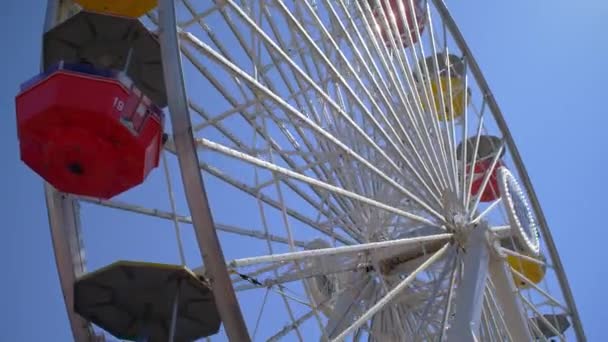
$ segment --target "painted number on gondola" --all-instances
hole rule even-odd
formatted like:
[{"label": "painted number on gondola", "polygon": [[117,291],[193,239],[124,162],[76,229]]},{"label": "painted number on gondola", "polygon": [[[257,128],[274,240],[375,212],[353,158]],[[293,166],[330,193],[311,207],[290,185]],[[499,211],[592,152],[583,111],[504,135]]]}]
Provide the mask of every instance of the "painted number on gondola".
[{"label": "painted number on gondola", "polygon": [[124,102],[124,101],[117,97],[114,98],[113,107],[115,108],[119,111],[122,112],[124,108],[125,103]]}]

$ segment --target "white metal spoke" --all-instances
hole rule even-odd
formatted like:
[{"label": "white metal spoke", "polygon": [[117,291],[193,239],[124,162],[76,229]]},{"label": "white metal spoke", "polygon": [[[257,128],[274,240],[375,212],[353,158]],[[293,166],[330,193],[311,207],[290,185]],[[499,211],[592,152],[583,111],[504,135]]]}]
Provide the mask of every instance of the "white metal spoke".
[{"label": "white metal spoke", "polygon": [[[436,217],[441,218],[439,214],[427,204],[412,193],[387,176],[368,161],[353,151],[326,131],[321,128],[305,116],[300,113],[283,100],[253,79],[246,73],[217,53],[212,49],[192,35],[184,34],[186,40],[195,46],[197,50],[215,60],[222,66],[226,68],[236,76],[251,84],[255,88],[262,93],[282,106],[285,111],[313,129],[322,136],[332,142],[350,156],[357,160],[377,174],[427,210]],[[378,153],[386,158],[390,165],[397,170],[400,169],[389,156],[383,151],[372,141],[368,140],[375,148]],[[339,106],[336,110],[344,114],[346,120],[352,122],[352,120],[345,113],[341,112]],[[352,124],[359,130],[362,130],[353,122]],[[363,133],[365,140],[370,138],[362,132]]]},{"label": "white metal spoke", "polygon": [[441,329],[439,333],[439,337],[438,341],[443,342],[447,332],[450,319],[450,315],[452,311],[452,303],[457,280],[460,272],[461,260],[461,254],[457,253],[454,261],[454,265],[451,276],[446,301],[445,307],[443,311],[443,315],[441,323]]},{"label": "white metal spoke", "polygon": [[512,268],[511,267],[511,271],[517,278],[522,280],[526,282],[526,284],[538,292],[547,299],[549,300],[551,304],[559,307],[566,312],[568,312],[568,309],[551,295],[537,285],[527,277],[523,274]]},{"label": "white metal spoke", "polygon": [[341,341],[348,335],[354,331],[371,318],[378,312],[381,310],[389,303],[406,287],[415,279],[416,275],[425,269],[441,257],[446,252],[450,244],[446,244],[438,251],[413,272],[410,274],[396,286],[392,289],[373,306],[334,339],[332,341]]},{"label": "white metal spoke", "polygon": [[548,266],[550,265],[546,265],[546,263],[541,260],[536,259],[538,258],[531,257],[527,255],[519,253],[520,252],[513,251],[507,248],[501,247],[500,251],[503,253],[517,257],[522,259],[536,264],[540,266]]},{"label": "white metal spoke", "polygon": [[553,324],[546,319],[538,310],[534,304],[533,304],[527,299],[523,296],[519,295],[521,296],[519,296],[526,305],[534,312],[535,316],[535,317],[539,318],[542,323],[550,329],[552,333],[553,333],[562,341],[566,341],[565,337],[555,328]]},{"label": "white metal spoke", "polygon": [[[406,95],[395,81],[395,78],[392,72],[388,71],[389,76],[392,88],[388,86],[383,78],[379,78],[383,86],[387,93],[396,90],[400,101],[406,108],[406,114],[411,122],[417,138],[421,144],[428,161],[432,161],[429,152],[428,144],[431,140],[427,129],[422,128],[417,124],[415,118],[411,116],[412,110]],[[348,11],[344,2],[340,2],[343,11],[350,22],[349,28],[352,29],[357,37],[361,47],[366,54],[367,60],[364,61],[362,56],[357,46],[352,40],[347,30],[343,28],[344,34],[351,45],[353,50],[357,56],[361,59],[364,69],[369,73],[375,72],[379,76],[381,73],[358,28],[352,17]],[[330,13],[336,15],[330,0],[325,0],[326,6],[330,9]],[[408,122],[395,117],[403,132],[404,130],[403,126]],[[431,169],[441,184],[440,177],[436,169]],[[436,154],[431,142],[430,147],[436,159]],[[368,68],[368,60],[373,68],[373,71]],[[372,82],[377,82],[374,77],[370,75]],[[421,131],[425,134],[426,140],[423,140]],[[406,138],[411,141],[407,133]],[[341,22],[338,18],[337,20],[341,25]],[[385,96],[383,91],[381,96]],[[382,64],[386,67],[386,63]],[[368,26],[366,21],[366,28]]]},{"label": "white metal spoke", "polygon": [[[452,141],[448,134],[448,130],[442,130],[438,129],[438,134],[443,138],[441,132],[445,132],[445,139],[442,143],[448,151],[444,157],[444,162],[446,166],[447,177],[449,182],[450,187],[455,193],[457,185],[449,173],[451,167],[452,172],[454,172],[454,160],[453,155],[455,151],[452,147]],[[438,52],[436,46],[436,41],[434,35],[434,31],[432,17],[429,15],[429,33],[431,44],[431,50],[436,76],[438,78],[439,65],[438,60]],[[439,105],[443,111],[446,107],[446,103],[447,101],[446,96],[442,90],[439,95]],[[452,104],[450,99],[450,107],[451,123],[454,121]],[[435,107],[436,102],[431,94],[433,107],[437,113],[440,109]],[[448,80],[448,95],[451,96],[451,82]],[[426,63],[424,63],[424,68],[426,75],[430,74]],[[423,46],[421,44],[420,48],[422,55],[425,55]],[[444,51],[445,57],[447,61],[447,51]],[[449,73],[451,68],[447,67],[449,80]],[[428,87],[430,87],[429,83]]]},{"label": "white metal spoke", "polygon": [[375,242],[350,246],[343,246],[339,247],[313,250],[294,252],[282,254],[278,254],[235,260],[228,263],[233,267],[243,267],[261,263],[272,262],[287,262],[301,260],[305,258],[329,256],[336,256],[351,253],[367,252],[373,249],[402,247],[410,245],[421,245],[426,242],[437,241],[444,241],[452,236],[452,234],[441,234],[433,236],[428,236],[416,238],[402,239],[379,242]]},{"label": "white metal spoke", "polygon": [[[454,263],[446,262],[442,271],[437,280],[432,292],[430,294],[429,298],[437,298],[440,290],[443,285],[445,277],[449,274],[451,279],[453,274],[458,267],[457,259],[457,250],[458,249],[454,248],[452,253],[454,257]],[[414,337],[418,336],[421,330],[426,328],[423,324],[429,319],[431,308],[433,304],[441,306],[442,302],[436,303],[430,299],[427,304],[424,308],[421,315],[421,320],[415,331]],[[448,291],[448,295],[444,298],[449,301],[449,295],[450,291]]]},{"label": "white metal spoke", "polygon": [[[175,214],[157,209],[151,209],[136,205],[122,202],[115,200],[107,200],[95,199],[78,196],[76,198],[85,203],[90,203],[114,209],[123,210],[131,213],[155,217],[166,220],[175,220],[181,223],[192,224],[192,219],[188,216]],[[269,239],[274,242],[288,244],[287,238],[271,234],[265,234],[258,230],[248,229],[220,223],[216,223],[215,228],[220,231],[246,236],[263,240]],[[294,241],[295,245],[302,247],[304,247],[305,243],[301,241]]]},{"label": "white metal spoke", "polygon": [[[265,203],[280,210],[280,204],[275,200],[264,194],[258,192],[253,188],[235,179],[230,177],[211,165],[201,164],[201,168],[207,172],[221,179],[227,183],[257,198],[259,198]],[[310,218],[304,215],[295,209],[287,208],[287,211],[290,216],[315,229],[343,243],[348,245],[353,243],[350,239],[333,232],[319,224]]]},{"label": "white metal spoke", "polygon": [[[319,19],[315,12],[307,2],[304,2],[308,9],[310,14],[314,17],[318,25],[323,31],[332,44],[334,48],[347,66],[348,70],[358,82],[363,92],[365,92],[376,111],[382,112],[378,104],[374,101],[374,97],[369,92],[361,79],[357,75],[350,63]],[[426,172],[429,173],[429,170],[421,156],[417,152],[410,138],[394,110],[384,94],[382,92],[383,100],[388,106],[392,119],[397,122],[400,130],[407,140],[410,148]],[[371,72],[362,59],[362,57],[359,52],[351,41],[351,45],[354,49],[353,50],[367,73],[371,75]],[[326,2],[327,5],[337,22],[341,25],[341,22],[333,10],[330,3]],[[398,134],[391,126],[386,117],[383,116],[388,127],[392,130],[393,136],[398,136]],[[345,36],[350,42],[350,37],[345,29],[344,32]],[[372,77],[372,82],[374,82],[376,87],[379,88],[379,86]],[[439,188],[435,184],[435,190],[439,192]],[[355,94],[350,90],[351,95]]]},{"label": "white metal spoke", "polygon": [[260,159],[253,157],[205,139],[196,140],[200,145],[224,154],[267,169],[284,175],[285,176],[316,186],[325,190],[334,192],[361,202],[390,212],[433,227],[443,228],[444,227],[420,216],[409,213],[399,209],[351,192],[320,181],[315,179],[278,166]]},{"label": "white metal spoke", "polygon": [[489,168],[484,171],[484,177],[482,181],[481,185],[476,196],[471,209],[470,210],[471,214],[475,212],[480,202],[482,194],[484,193],[491,177],[498,162],[498,160],[504,148],[504,143],[499,148],[496,154],[492,157],[492,161]]},{"label": "white metal spoke", "polygon": [[495,200],[489,205],[484,210],[484,211],[477,216],[471,220],[471,223],[475,224],[479,222],[486,216],[494,209],[496,208],[496,206],[502,202],[502,198],[499,198]]},{"label": "white metal spoke", "polygon": [[[417,108],[413,108],[408,99],[408,94],[401,80],[398,76],[400,74],[393,62],[389,67],[388,58],[388,51],[384,48],[379,47],[383,45],[378,42],[366,17],[367,13],[371,12],[368,3],[363,3],[367,10],[361,9],[359,2],[355,2],[359,14],[361,14],[365,28],[374,45],[374,49],[377,53],[385,72],[391,80],[393,88],[397,91],[401,103],[406,109],[406,113],[412,125],[417,131],[421,130],[426,133],[425,137],[427,138],[430,148],[434,155],[435,161],[438,161],[436,153],[434,149],[433,142],[428,133],[422,112],[422,108],[419,101],[413,101]],[[365,41],[358,32],[356,24],[351,27],[358,33],[362,47],[366,47]],[[441,167],[439,168],[440,181],[445,182]],[[386,22],[385,14],[382,13],[383,26]],[[373,65],[375,66],[374,60],[371,56],[369,50],[367,50]],[[412,111],[416,113],[418,117],[414,116],[411,115]],[[410,81],[409,85],[410,89],[414,89]],[[344,3],[341,3],[344,10],[346,11]],[[376,72],[380,73],[376,66]],[[426,143],[423,142],[423,149]],[[422,138],[418,136],[422,143]],[[422,121],[418,122],[418,118]]]},{"label": "white metal spoke", "polygon": [[186,262],[183,245],[182,236],[181,236],[179,223],[177,218],[175,201],[174,194],[171,182],[168,165],[164,152],[161,157],[162,159],[162,165],[165,175],[166,182],[167,186],[167,190],[169,195],[171,210],[171,214],[173,221],[176,237],[181,264],[185,266]]},{"label": "white metal spoke", "polygon": [[[211,77],[209,71],[205,68],[194,58],[192,54],[182,47],[182,52],[193,64],[203,74],[209,78]],[[243,116],[250,125],[255,128],[256,132],[262,136],[274,146],[276,151],[281,151],[281,149],[276,148],[276,143],[265,135],[261,128],[254,123],[247,116]],[[238,141],[237,138],[218,123],[214,127],[218,128],[224,135],[228,137],[239,147],[245,146],[243,143]],[[237,101],[231,98],[231,95],[218,84],[214,84],[222,93],[224,97],[233,103],[233,106],[238,106]],[[194,111],[208,120],[209,116],[205,112],[203,108],[191,102],[190,105]],[[308,196],[304,195],[299,189],[295,188],[291,184],[287,184],[301,196],[310,203],[314,205]],[[280,152],[282,156],[290,166],[294,166],[290,159],[286,158],[284,154]],[[335,207],[330,208],[335,212]],[[220,46],[215,39],[217,45],[221,48]],[[154,18],[151,15],[151,17],[154,22]],[[326,176],[327,172],[323,171]],[[297,148],[297,144],[293,146]],[[338,200],[338,204],[342,201]],[[225,53],[225,50],[221,50]]]}]

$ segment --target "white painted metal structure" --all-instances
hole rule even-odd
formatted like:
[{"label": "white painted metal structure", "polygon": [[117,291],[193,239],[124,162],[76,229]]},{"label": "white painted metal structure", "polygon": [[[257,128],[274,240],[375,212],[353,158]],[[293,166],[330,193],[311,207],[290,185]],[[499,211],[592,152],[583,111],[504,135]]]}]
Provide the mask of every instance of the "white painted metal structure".
[{"label": "white painted metal structure", "polygon": [[[347,0],[159,0],[159,8],[141,20],[159,34],[169,101],[172,135],[167,144],[161,169],[141,187],[158,188],[157,193],[168,193],[161,204],[140,203],[127,193],[109,201],[63,195],[45,185],[49,221],[58,269],[74,339],[81,342],[100,338],[93,328],[72,311],[72,283],[86,270],[81,230],[87,230],[85,210],[104,210],[105,216],[154,217],[174,227],[181,261],[185,264],[187,244],[195,241],[205,266],[199,260],[186,263],[211,279],[224,330],[210,340],[328,340],[409,341],[507,341],[544,340],[543,329],[555,333],[558,339],[585,341],[584,332],[556,248],[520,157],[500,111],[458,28],[441,0],[424,1],[425,29],[405,30],[404,42],[416,42],[403,49],[396,25],[418,1],[401,1],[395,16],[372,5],[390,0],[363,1]],[[478,154],[464,148],[462,161],[457,159],[456,145],[468,137],[479,138],[483,133],[499,136],[506,154],[501,160],[511,172],[501,170],[502,192],[509,191],[515,200],[481,203],[478,196],[471,196],[472,177],[464,174],[466,156]],[[443,92],[433,92],[430,80],[440,75],[421,61],[430,56],[447,59],[447,53],[462,57],[464,65],[463,85],[472,91],[451,92],[452,81]],[[512,275],[523,276],[504,261],[507,254],[547,266],[547,274],[541,282],[522,289],[516,287]],[[46,29],[73,13],[74,7],[68,1],[48,0]],[[454,93],[464,97],[465,111],[458,120],[438,121],[438,107],[452,106]],[[564,333],[542,315],[565,313],[573,326]],[[540,236],[538,247],[514,251],[500,245],[499,238],[534,247],[536,227]],[[515,202],[527,207],[525,215],[511,207]],[[482,189],[488,185],[490,173],[483,175]],[[521,182],[523,191],[505,185]],[[190,228],[194,233],[191,240],[183,237]],[[498,163],[498,152],[491,165]]]}]

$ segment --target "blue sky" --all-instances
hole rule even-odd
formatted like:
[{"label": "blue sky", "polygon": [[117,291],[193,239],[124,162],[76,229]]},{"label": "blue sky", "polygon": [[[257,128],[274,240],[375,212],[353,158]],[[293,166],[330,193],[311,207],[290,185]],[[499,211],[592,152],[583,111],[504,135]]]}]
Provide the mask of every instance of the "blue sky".
[{"label": "blue sky", "polygon": [[[549,0],[528,1],[516,0],[507,2],[472,0],[465,2],[451,1],[450,7],[489,82],[513,133],[544,209],[566,270],[590,341],[603,341],[603,310],[606,306],[605,284],[608,280],[608,270],[603,265],[604,238],[608,237],[604,225],[606,184],[604,177],[608,156],[604,151],[608,117],[605,110],[605,83],[608,78],[605,63],[608,58],[608,48],[603,45],[603,34],[608,31],[608,3],[602,0],[581,1]],[[19,161],[15,129],[14,98],[20,83],[34,75],[39,67],[44,2],[39,0],[4,0],[0,23],[0,40],[4,48],[0,60],[4,70],[0,82],[0,107],[4,114],[0,122],[0,142],[4,148],[4,159],[0,172],[5,198],[0,211],[5,218],[3,238],[0,242],[0,257],[4,260],[3,279],[0,294],[0,341],[68,341],[70,335],[52,253],[41,181]],[[122,226],[92,233],[91,238],[106,236],[99,244],[127,252],[129,245],[116,239]],[[162,242],[164,237],[144,238],[142,233],[132,232],[141,238],[140,243],[154,245]],[[159,251],[152,249],[137,254],[140,258]],[[92,257],[94,262],[101,264],[103,258]]]}]

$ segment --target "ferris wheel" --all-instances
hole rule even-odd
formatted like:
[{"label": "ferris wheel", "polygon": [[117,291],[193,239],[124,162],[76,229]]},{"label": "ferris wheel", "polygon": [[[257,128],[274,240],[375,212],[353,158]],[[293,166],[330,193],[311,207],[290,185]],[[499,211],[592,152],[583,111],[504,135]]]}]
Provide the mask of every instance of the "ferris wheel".
[{"label": "ferris wheel", "polygon": [[[566,277],[546,221],[505,120],[467,44],[442,0],[122,0],[48,0],[41,73],[23,84],[15,102],[22,160],[44,179],[51,236],[71,330],[75,341],[137,340],[142,341],[259,341],[541,341],[586,339]],[[93,256],[101,229],[159,235],[154,244],[128,248],[124,255],[138,255],[138,259],[111,256],[112,262],[88,268],[85,259]],[[117,246],[126,237],[112,236]]]}]

